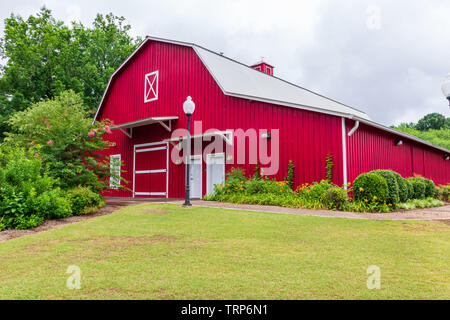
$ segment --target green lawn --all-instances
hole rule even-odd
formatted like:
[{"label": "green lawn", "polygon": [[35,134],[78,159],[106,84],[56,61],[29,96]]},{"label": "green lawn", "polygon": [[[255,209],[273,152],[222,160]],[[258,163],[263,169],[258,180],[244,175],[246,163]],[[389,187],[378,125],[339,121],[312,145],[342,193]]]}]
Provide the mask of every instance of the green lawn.
[{"label": "green lawn", "polygon": [[[357,220],[204,208],[184,208],[171,204],[127,207],[113,214],[87,220],[44,233],[0,243],[0,299],[274,299],[450,299],[450,225],[440,222]],[[66,268],[75,264],[81,268],[81,290],[69,290],[66,286]],[[368,290],[366,268],[374,264],[381,268],[381,290]]]}]

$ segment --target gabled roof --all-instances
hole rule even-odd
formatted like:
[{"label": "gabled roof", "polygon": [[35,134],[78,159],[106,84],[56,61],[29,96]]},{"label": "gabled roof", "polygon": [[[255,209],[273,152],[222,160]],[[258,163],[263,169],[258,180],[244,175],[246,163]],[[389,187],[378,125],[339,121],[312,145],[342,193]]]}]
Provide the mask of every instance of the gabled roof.
[{"label": "gabled roof", "polygon": [[96,113],[95,120],[104,102],[105,97],[109,89],[111,82],[115,76],[145,44],[148,40],[170,43],[185,46],[192,47],[215,80],[225,95],[282,105],[319,112],[343,116],[353,115],[368,120],[370,119],[366,113],[343,104],[281,79],[252,68],[251,67],[195,44],[147,36],[135,51],[112,75]]},{"label": "gabled roof", "polygon": [[107,86],[94,118],[95,122],[113,80],[123,67],[125,67],[135,54],[149,41],[156,41],[191,47],[197,54],[225,95],[265,102],[339,116],[358,121],[377,128],[409,139],[445,152],[447,155],[450,151],[444,148],[402,132],[371,121],[368,115],[364,112],[341,103],[284,80],[252,68],[251,67],[210,50],[196,44],[161,38],[147,36],[145,39],[123,64],[112,74]]}]

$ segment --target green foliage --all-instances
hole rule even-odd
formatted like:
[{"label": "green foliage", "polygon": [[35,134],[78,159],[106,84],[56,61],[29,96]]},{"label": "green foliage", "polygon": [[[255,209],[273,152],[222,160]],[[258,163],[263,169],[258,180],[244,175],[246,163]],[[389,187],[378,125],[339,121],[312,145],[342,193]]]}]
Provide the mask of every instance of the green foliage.
[{"label": "green foliage", "polygon": [[58,179],[58,185],[65,189],[73,188],[79,185],[91,187],[96,192],[109,186],[109,177],[113,176],[119,178],[116,173],[110,171],[109,159],[98,152],[112,145],[102,137],[110,131],[108,122],[94,123],[85,117],[81,97],[72,91],[68,91],[53,99],[34,104],[25,111],[15,113],[9,121],[15,133],[8,133],[7,142],[19,144],[24,147],[32,146],[36,153],[48,167],[51,176]]},{"label": "green foliage", "polygon": [[229,172],[227,174],[226,180],[227,182],[236,181],[240,182],[241,181],[247,180],[247,178],[245,176],[245,170],[241,168],[231,168]]},{"label": "green foliage", "polygon": [[259,164],[258,162],[255,166],[255,169],[253,177],[255,179],[260,179],[261,177],[261,169]]},{"label": "green foliage", "polygon": [[398,208],[408,210],[415,209],[433,207],[443,206],[443,202],[439,200],[435,199],[431,197],[428,197],[424,199],[410,199],[408,200],[404,203],[399,204]]},{"label": "green foliage", "polygon": [[433,181],[426,178],[421,177],[418,179],[422,179],[422,180],[425,184],[425,197],[434,197],[437,191],[436,187]]},{"label": "green foliage", "polygon": [[288,170],[287,175],[285,179],[285,180],[290,188],[292,189],[294,184],[294,171],[295,167],[292,161],[293,160],[289,160],[288,166]]},{"label": "green foliage", "polygon": [[74,215],[81,215],[91,213],[96,209],[104,204],[103,198],[97,193],[93,192],[90,188],[86,187],[78,187],[68,191],[67,196],[71,205],[72,209]]},{"label": "green foliage", "polygon": [[413,185],[411,181],[407,179],[404,179],[404,180],[406,183],[408,191],[408,199],[413,199],[414,195],[414,189]]},{"label": "green foliage", "polygon": [[399,200],[400,202],[404,202],[408,200],[409,194],[409,188],[407,180],[403,178],[400,174],[394,171],[390,171],[395,177],[395,178],[397,182],[399,194]]},{"label": "green foliage", "polygon": [[334,166],[332,154],[328,154],[326,160],[326,176],[328,181],[331,182],[332,182],[332,178],[333,178],[332,174],[332,170]]},{"label": "green foliage", "polygon": [[38,226],[46,219],[69,217],[72,213],[70,206],[60,189],[56,187],[57,179],[50,177],[40,158],[33,155],[31,151],[6,145],[0,146],[0,214],[1,228],[10,228],[25,229]]},{"label": "green foliage", "polygon": [[447,118],[443,115],[438,113],[432,113],[425,115],[423,118],[418,121],[417,125],[415,125],[415,129],[419,130],[420,131],[426,131],[432,129],[436,130],[445,129],[449,129],[450,127],[450,118]]},{"label": "green foliage", "polygon": [[84,96],[84,105],[89,109],[95,109],[99,103],[104,90],[111,75],[114,71],[135,49],[140,39],[133,39],[129,34],[130,26],[125,23],[125,18],[115,16],[111,13],[105,16],[98,14],[94,20],[91,29],[81,24],[73,22],[70,27],[53,17],[50,10],[43,7],[37,15],[32,15],[25,19],[20,16],[12,15],[4,21],[4,34],[0,42],[0,55],[6,62],[0,82],[0,94],[7,95],[22,94],[24,98],[23,105],[18,110],[22,110],[33,103],[53,98],[65,90],[71,89]]},{"label": "green foliage", "polygon": [[353,190],[355,197],[355,201],[363,201],[366,203],[372,202],[377,203],[383,203],[387,200],[388,196],[388,186],[385,178],[380,175],[373,173],[363,173],[356,178],[353,183]]},{"label": "green foliage", "polygon": [[387,204],[374,201],[364,202],[366,201],[355,201],[351,202],[347,202],[343,207],[344,212],[345,211],[354,212],[373,212],[384,213],[392,211],[392,207],[387,205]]},{"label": "green foliage", "polygon": [[386,203],[391,203],[394,207],[399,201],[399,187],[397,181],[397,179],[393,171],[389,170],[376,170],[371,172],[381,176],[386,180],[388,188],[388,195],[386,199]]},{"label": "green foliage", "polygon": [[346,190],[336,186],[331,186],[333,187],[328,188],[325,193],[321,196],[321,202],[328,208],[332,210],[342,210],[342,209],[347,202],[348,200],[347,194]]},{"label": "green foliage", "polygon": [[404,125],[401,125],[393,128],[411,135],[423,140],[430,142],[435,145],[440,146],[447,149],[450,149],[450,126],[438,130],[432,129],[426,131],[422,131],[412,128],[410,128]]},{"label": "green foliage", "polygon": [[424,199],[425,197],[426,188],[426,184],[423,179],[416,177],[410,177],[412,178],[408,178],[408,180],[412,185],[413,189],[412,196],[410,196],[410,199]]},{"label": "green foliage", "polygon": [[450,189],[450,185],[440,185],[437,187],[436,198],[446,202],[449,202]]}]

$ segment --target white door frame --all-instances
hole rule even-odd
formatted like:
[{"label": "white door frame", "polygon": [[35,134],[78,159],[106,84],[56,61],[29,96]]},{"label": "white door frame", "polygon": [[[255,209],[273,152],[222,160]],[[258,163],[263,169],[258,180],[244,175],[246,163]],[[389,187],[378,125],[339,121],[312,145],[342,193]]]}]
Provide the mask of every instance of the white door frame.
[{"label": "white door frame", "polygon": [[[202,198],[203,190],[202,186],[203,184],[203,180],[202,169],[203,171],[202,162],[202,155],[191,155],[190,158],[190,162],[191,166],[193,163],[192,160],[200,160],[200,181],[200,199]],[[190,198],[192,198],[192,193],[190,193]],[[190,176],[192,173],[192,171],[190,171]],[[192,166],[191,167],[192,170]],[[192,191],[192,188],[191,189]]]},{"label": "white door frame", "polygon": [[208,190],[209,185],[208,182],[208,178],[211,173],[210,171],[210,167],[209,165],[211,158],[223,158],[223,176],[225,181],[225,153],[224,152],[220,153],[206,154],[206,166],[207,170],[206,175],[207,175],[206,180],[206,187],[207,195],[215,190]]},{"label": "white door frame", "polygon": [[[148,195],[152,196],[165,195],[166,198],[168,198],[169,176],[169,142],[153,142],[151,143],[137,144],[133,146],[133,191],[132,189],[133,195],[133,199],[137,195]],[[156,170],[142,170],[137,172],[138,174],[143,173],[149,173],[166,172],[166,192],[135,192],[135,174],[136,176],[135,164],[136,152],[147,152],[161,150],[166,149],[166,169]],[[140,149],[136,150],[136,148],[144,147],[149,146],[156,146],[159,145],[164,145],[164,147],[153,147],[144,149]]]}]

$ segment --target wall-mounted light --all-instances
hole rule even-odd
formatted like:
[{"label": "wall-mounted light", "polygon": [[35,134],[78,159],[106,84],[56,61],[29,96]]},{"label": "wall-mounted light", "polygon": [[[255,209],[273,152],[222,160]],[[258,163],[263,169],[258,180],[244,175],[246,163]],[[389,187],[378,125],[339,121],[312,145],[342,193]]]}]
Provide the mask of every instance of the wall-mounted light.
[{"label": "wall-mounted light", "polygon": [[450,158],[450,156],[448,155],[444,155],[444,160],[449,160]]},{"label": "wall-mounted light", "polygon": [[269,132],[263,132],[265,133],[261,133],[261,138],[264,139],[270,139],[271,137],[271,133]]},{"label": "wall-mounted light", "polygon": [[395,140],[395,146],[400,146],[404,143],[403,142],[402,140]]}]

